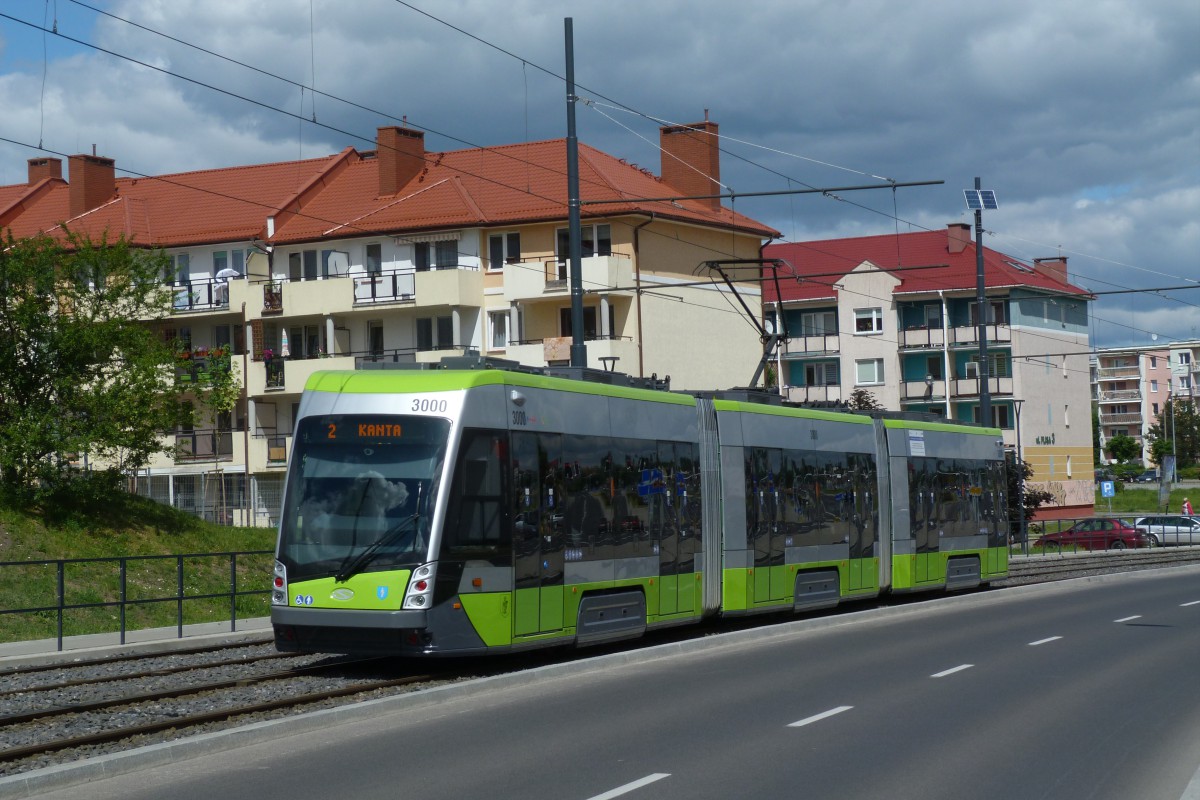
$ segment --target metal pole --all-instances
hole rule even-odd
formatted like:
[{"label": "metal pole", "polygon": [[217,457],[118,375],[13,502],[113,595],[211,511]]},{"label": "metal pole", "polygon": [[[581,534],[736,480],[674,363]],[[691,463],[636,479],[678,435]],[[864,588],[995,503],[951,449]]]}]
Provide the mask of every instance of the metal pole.
[{"label": "metal pole", "polygon": [[1025,474],[1022,453],[1021,426],[1020,427],[1021,411],[1024,400],[1013,399],[1016,421],[1016,448],[1019,473],[1018,474],[1018,496],[1019,532],[1023,554],[1028,555],[1027,519],[1025,513]]},{"label": "metal pole", "polygon": [[[1172,455],[1174,459],[1172,467],[1171,483],[1169,485],[1173,485],[1178,467],[1178,456],[1176,451],[1175,420],[1174,410],[1175,400],[1173,393],[1169,393],[1168,401],[1171,409],[1171,429]],[[1169,511],[1169,508],[1164,510]]]},{"label": "metal pole", "polygon": [[[979,372],[980,424],[987,426],[991,425],[991,410],[989,380],[990,374],[987,349],[985,285],[983,243],[982,209],[975,209],[976,266],[977,276],[977,315],[980,365]],[[981,190],[981,178],[975,177],[975,190]]]},{"label": "metal pole", "polygon": [[567,128],[568,209],[569,213],[569,274],[571,297],[571,320],[572,340],[570,360],[573,367],[587,367],[587,353],[584,341],[583,314],[583,296],[581,270],[581,236],[578,152],[575,113],[575,94],[573,44],[573,20],[569,16],[565,21]]}]

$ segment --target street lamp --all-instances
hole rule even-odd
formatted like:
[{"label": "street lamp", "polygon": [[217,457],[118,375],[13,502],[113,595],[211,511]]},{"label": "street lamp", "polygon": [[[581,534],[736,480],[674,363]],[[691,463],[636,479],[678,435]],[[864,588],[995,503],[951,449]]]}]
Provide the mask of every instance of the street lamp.
[{"label": "street lamp", "polygon": [[987,349],[986,326],[986,311],[984,261],[982,237],[982,209],[997,210],[998,206],[994,190],[981,189],[981,178],[975,177],[975,189],[963,190],[967,207],[974,212],[976,249],[977,316],[980,368],[979,375],[980,423],[987,426],[992,424],[991,415],[990,389],[988,383],[990,374]]}]

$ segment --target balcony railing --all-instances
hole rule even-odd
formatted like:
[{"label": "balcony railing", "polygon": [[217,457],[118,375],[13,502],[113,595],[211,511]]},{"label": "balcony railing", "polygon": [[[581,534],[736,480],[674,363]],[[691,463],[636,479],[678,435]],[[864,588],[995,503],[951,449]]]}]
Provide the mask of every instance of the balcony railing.
[{"label": "balcony railing", "polygon": [[227,279],[212,278],[180,281],[169,284],[172,293],[171,304],[173,313],[229,309],[229,287]]},{"label": "balcony railing", "polygon": [[905,381],[901,383],[901,399],[905,401],[915,401],[944,400],[946,395],[946,380],[938,378],[927,384],[924,379],[917,381]]},{"label": "balcony railing", "polygon": [[836,402],[842,400],[842,389],[840,385],[834,384],[832,385],[793,386],[784,387],[786,399],[792,402],[810,403],[817,402]]},{"label": "balcony railing", "polygon": [[837,333],[831,334],[811,334],[795,336],[790,336],[786,341],[786,351],[783,355],[784,358],[796,358],[811,354],[818,354],[822,355],[840,352],[840,339]]},{"label": "balcony railing", "polygon": [[233,430],[212,429],[211,430],[197,430],[186,432],[176,432],[175,437],[176,453],[175,458],[176,462],[208,461],[233,458]]},{"label": "balcony railing", "polygon": [[1136,390],[1125,390],[1105,391],[1099,393],[1099,402],[1141,400],[1141,391]]},{"label": "balcony railing", "polygon": [[1107,379],[1135,377],[1140,377],[1140,367],[1136,366],[1104,367],[1097,368],[1097,377],[1102,380]]},{"label": "balcony railing", "polygon": [[1099,414],[1099,423],[1102,425],[1127,424],[1140,424],[1144,421],[1141,413],[1126,413],[1104,414]]},{"label": "balcony railing", "polygon": [[944,347],[945,338],[943,329],[940,325],[936,327],[917,327],[901,331],[900,338],[900,347],[910,349],[932,349]]},{"label": "balcony railing", "polygon": [[411,270],[392,270],[354,277],[354,304],[368,304],[411,299],[415,296],[415,272]]},{"label": "balcony railing", "polygon": [[[976,378],[959,378],[952,381],[953,397],[967,397],[980,396],[980,381]],[[986,379],[990,396],[1012,395],[1012,377],[990,377]]]},{"label": "balcony railing", "polygon": [[[975,345],[979,343],[978,325],[955,327],[951,329],[951,344],[956,345]],[[1011,343],[1011,329],[1007,323],[992,323],[984,326],[987,339],[989,343],[997,343],[1002,344]]]}]

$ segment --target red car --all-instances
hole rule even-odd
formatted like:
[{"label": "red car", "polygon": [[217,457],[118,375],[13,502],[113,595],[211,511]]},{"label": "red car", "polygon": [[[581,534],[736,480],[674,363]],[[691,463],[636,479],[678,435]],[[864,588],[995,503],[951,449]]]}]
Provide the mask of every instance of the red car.
[{"label": "red car", "polygon": [[1151,547],[1151,538],[1136,528],[1118,519],[1098,518],[1089,518],[1077,522],[1070,527],[1059,532],[1045,534],[1034,544],[1045,549],[1055,550],[1067,547],[1090,550],[1137,548]]}]

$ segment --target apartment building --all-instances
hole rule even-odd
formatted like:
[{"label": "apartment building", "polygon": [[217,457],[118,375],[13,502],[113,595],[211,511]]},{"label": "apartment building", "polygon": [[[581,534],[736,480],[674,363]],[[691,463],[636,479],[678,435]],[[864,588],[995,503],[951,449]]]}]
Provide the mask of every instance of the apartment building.
[{"label": "apartment building", "polygon": [[[932,413],[953,420],[988,423],[1002,429],[1004,446],[1020,453],[1033,469],[1032,483],[1050,492],[1056,500],[1038,514],[1043,518],[1076,516],[1092,512],[1094,499],[1087,328],[1089,293],[1069,283],[1065,258],[1042,259],[1029,263],[984,247],[986,360],[981,360],[976,251],[968,224],[952,223],[944,230],[766,246],[764,255],[779,260],[775,280],[764,281],[764,310],[785,335],[775,358],[781,393],[797,402],[846,400],[854,389],[866,389],[887,409]],[[989,393],[990,419],[980,420],[982,388]]]},{"label": "apartment building", "polygon": [[1097,411],[1101,452],[1104,463],[1112,463],[1103,450],[1110,438],[1119,435],[1131,436],[1142,446],[1142,462],[1151,466],[1149,432],[1151,426],[1158,424],[1172,397],[1182,402],[1195,402],[1194,386],[1200,367],[1196,359],[1200,354],[1200,341],[1183,341],[1160,345],[1101,349],[1096,351],[1091,362],[1092,399]]},{"label": "apartment building", "polygon": [[[139,490],[188,510],[240,524],[274,524],[296,410],[305,381],[318,369],[354,369],[366,362],[432,362],[447,354],[485,354],[536,366],[568,362],[571,338],[567,219],[566,142],[557,140],[445,152],[426,152],[422,131],[381,126],[374,151],[346,150],[319,158],[138,178],[117,178],[114,160],[93,155],[70,156],[68,182],[60,158],[30,159],[27,184],[0,187],[0,224],[18,237],[59,230],[61,222],[95,237],[123,235],[139,246],[164,250],[171,260],[162,280],[172,288],[171,307],[161,325],[164,337],[186,343],[176,376],[183,385],[212,366],[214,352],[232,353],[231,368],[244,392],[235,412],[166,435],[178,447],[137,476]],[[710,121],[661,129],[662,176],[579,144],[585,334],[588,366],[665,379],[675,388],[721,388],[749,381],[762,350],[760,340],[735,312],[730,289],[703,264],[718,259],[753,259],[777,232],[712,200],[658,200],[654,198],[717,194],[719,177],[718,126]],[[738,286],[754,308],[761,301],[756,281]]]}]

